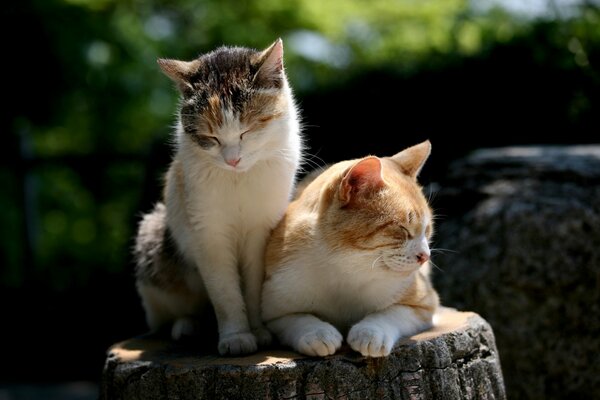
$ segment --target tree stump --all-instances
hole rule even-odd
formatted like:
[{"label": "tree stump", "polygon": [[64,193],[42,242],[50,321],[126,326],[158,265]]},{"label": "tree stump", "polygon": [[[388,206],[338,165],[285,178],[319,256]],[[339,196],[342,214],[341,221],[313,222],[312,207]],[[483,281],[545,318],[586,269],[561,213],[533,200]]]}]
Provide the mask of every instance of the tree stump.
[{"label": "tree stump", "polygon": [[304,357],[297,353],[281,349],[265,351],[244,357],[223,358],[212,355],[201,355],[189,347],[166,340],[146,338],[135,338],[111,346],[104,368],[101,397],[107,399],[290,399],[505,399],[503,378],[493,332],[489,324],[477,314],[446,309],[439,314],[434,328],[399,342],[389,358],[366,358],[344,346],[336,355],[323,358]]}]

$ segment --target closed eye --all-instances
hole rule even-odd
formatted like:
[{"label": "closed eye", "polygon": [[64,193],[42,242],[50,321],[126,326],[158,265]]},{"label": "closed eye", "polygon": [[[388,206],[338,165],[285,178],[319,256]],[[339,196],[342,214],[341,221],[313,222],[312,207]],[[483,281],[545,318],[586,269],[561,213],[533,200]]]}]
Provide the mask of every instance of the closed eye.
[{"label": "closed eye", "polygon": [[404,232],[406,235],[408,239],[413,239],[413,236],[407,228],[403,226],[400,226],[400,227]]},{"label": "closed eye", "polygon": [[214,141],[219,145],[221,144],[218,138],[213,136],[209,136],[207,137]]},{"label": "closed eye", "polygon": [[240,139],[241,141],[244,137],[244,135],[245,135],[251,131],[252,131],[253,128],[249,128],[251,129],[248,129],[240,134]]},{"label": "closed eye", "polygon": [[405,240],[409,240],[413,237],[412,236],[408,230],[408,229],[403,226],[398,226],[394,228],[392,232],[390,232],[390,237],[392,237],[395,241],[404,242]]},{"label": "closed eye", "polygon": [[195,136],[196,140],[200,146],[205,147],[210,147],[215,145],[215,144],[220,146],[221,142],[217,138],[216,136],[201,135],[199,136]]}]

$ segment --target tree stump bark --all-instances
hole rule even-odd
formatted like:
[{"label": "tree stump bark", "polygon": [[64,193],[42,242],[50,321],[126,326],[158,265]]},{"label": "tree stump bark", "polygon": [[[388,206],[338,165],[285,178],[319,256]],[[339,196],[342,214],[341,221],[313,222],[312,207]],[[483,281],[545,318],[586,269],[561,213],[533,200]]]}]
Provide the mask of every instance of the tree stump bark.
[{"label": "tree stump bark", "polygon": [[201,355],[189,347],[169,341],[149,338],[135,338],[117,344],[110,348],[103,375],[101,398],[109,399],[316,399],[505,399],[503,378],[493,332],[489,324],[477,314],[446,309],[439,314],[434,328],[399,342],[390,357],[378,359],[364,357],[344,346],[336,355],[323,358],[310,358],[285,350],[271,350],[236,358],[223,358],[212,355]]}]

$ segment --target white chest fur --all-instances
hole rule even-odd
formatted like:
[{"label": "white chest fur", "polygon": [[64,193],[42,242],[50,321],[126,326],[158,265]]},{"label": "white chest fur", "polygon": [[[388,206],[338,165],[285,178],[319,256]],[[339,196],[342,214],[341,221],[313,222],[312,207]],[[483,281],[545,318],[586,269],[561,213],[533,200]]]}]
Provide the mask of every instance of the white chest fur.
[{"label": "white chest fur", "polygon": [[[395,303],[410,282],[412,276],[387,270],[380,267],[372,267],[373,259],[355,254],[350,254],[346,257],[324,248],[306,252],[311,253],[310,260],[301,255],[288,261],[287,265],[279,269],[265,288],[264,301],[269,303],[269,307],[264,309],[266,320],[293,312],[305,312],[320,316],[334,325],[342,331],[347,330],[351,325],[369,314],[383,309]],[[294,281],[294,285],[285,284]]]}]

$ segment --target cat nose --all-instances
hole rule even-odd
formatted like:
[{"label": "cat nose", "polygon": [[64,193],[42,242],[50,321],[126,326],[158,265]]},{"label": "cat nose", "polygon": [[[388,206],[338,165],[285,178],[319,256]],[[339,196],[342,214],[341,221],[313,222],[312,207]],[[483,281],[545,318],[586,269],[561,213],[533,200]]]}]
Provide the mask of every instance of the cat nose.
[{"label": "cat nose", "polygon": [[226,159],[225,162],[229,165],[233,167],[236,167],[239,163],[241,160],[241,158],[236,158],[238,159]]},{"label": "cat nose", "polygon": [[430,257],[427,253],[421,252],[416,255],[417,261],[419,264],[423,264],[429,260],[430,258]]}]

